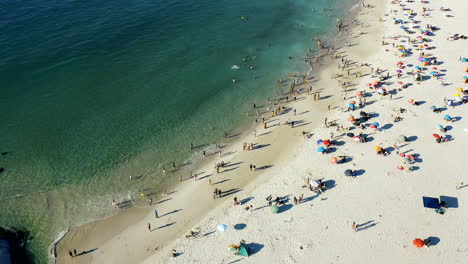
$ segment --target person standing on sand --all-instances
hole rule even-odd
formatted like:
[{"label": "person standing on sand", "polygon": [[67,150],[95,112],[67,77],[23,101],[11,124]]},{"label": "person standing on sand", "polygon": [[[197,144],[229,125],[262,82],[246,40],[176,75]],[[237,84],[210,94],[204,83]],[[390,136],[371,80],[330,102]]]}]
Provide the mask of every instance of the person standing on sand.
[{"label": "person standing on sand", "polygon": [[217,191],[218,195],[218,197],[221,198],[222,197],[222,193],[221,189],[218,189],[218,193]]},{"label": "person standing on sand", "polygon": [[297,205],[298,200],[297,199],[294,195],[293,202],[294,200],[294,205]]},{"label": "person standing on sand", "polygon": [[72,256],[73,258],[73,254],[71,250],[68,250],[68,252],[71,258]]},{"label": "person standing on sand", "polygon": [[210,178],[208,181],[209,186],[213,185],[212,184],[212,182]]},{"label": "person standing on sand", "polygon": [[254,128],[254,132],[253,130],[254,137],[257,137],[257,132]]},{"label": "person standing on sand", "polygon": [[152,224],[148,223],[148,230],[151,231],[151,225]]},{"label": "person standing on sand", "polygon": [[77,256],[77,250],[75,249],[73,250],[74,256]]},{"label": "person standing on sand", "polygon": [[159,218],[158,212],[156,208],[154,211],[155,218]]},{"label": "person standing on sand", "polygon": [[218,194],[218,190],[216,187],[215,190],[213,192],[213,199],[217,199],[216,198]]}]

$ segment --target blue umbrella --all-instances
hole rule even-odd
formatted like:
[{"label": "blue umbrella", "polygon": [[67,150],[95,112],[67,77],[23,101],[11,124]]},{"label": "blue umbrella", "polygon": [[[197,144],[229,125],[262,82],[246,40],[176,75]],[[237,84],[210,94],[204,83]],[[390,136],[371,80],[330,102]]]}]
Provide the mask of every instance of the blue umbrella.
[{"label": "blue umbrella", "polygon": [[321,140],[317,140],[317,145],[319,145],[323,143],[324,142],[320,139]]},{"label": "blue umbrella", "polygon": [[436,108],[436,106],[432,106],[431,105],[430,110],[435,110]]},{"label": "blue umbrella", "polygon": [[445,128],[441,125],[439,124],[435,127],[438,129],[442,129]]},{"label": "blue umbrella", "polygon": [[227,225],[223,224],[219,224],[217,227],[217,229],[221,232],[223,232],[227,230]]},{"label": "blue umbrella", "polygon": [[434,71],[433,71],[429,73],[431,74],[429,75],[436,75],[438,73]]},{"label": "blue umbrella", "polygon": [[420,69],[422,67],[418,66],[413,67],[416,69]]},{"label": "blue umbrella", "polygon": [[317,147],[317,152],[321,152],[319,153],[325,152],[325,148],[321,147],[319,147],[318,149]]},{"label": "blue umbrella", "polygon": [[430,60],[427,58],[422,58],[422,61],[426,62]]},{"label": "blue umbrella", "polygon": [[447,115],[445,115],[444,118],[444,120],[451,120],[452,119],[451,116]]},{"label": "blue umbrella", "polygon": [[462,78],[467,79],[468,79],[468,76],[465,76]]},{"label": "blue umbrella", "polygon": [[376,122],[371,123],[377,127],[379,127],[380,124]]}]

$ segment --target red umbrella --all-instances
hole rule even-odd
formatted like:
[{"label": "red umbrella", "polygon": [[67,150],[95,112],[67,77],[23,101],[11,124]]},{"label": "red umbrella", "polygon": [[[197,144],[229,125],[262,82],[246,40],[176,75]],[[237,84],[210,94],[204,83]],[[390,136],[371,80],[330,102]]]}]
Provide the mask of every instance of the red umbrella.
[{"label": "red umbrella", "polygon": [[433,67],[432,70],[438,70],[438,68],[437,67]]},{"label": "red umbrella", "polygon": [[327,146],[331,145],[331,144],[330,140],[324,140],[323,143],[323,145]]},{"label": "red umbrella", "polygon": [[419,248],[423,247],[424,245],[424,241],[418,238],[417,238],[413,240],[413,245]]},{"label": "red umbrella", "polygon": [[440,135],[436,134],[433,134],[434,138],[439,139],[441,139]]},{"label": "red umbrella", "polygon": [[403,61],[402,63],[401,61],[396,64],[398,65],[403,65]]},{"label": "red umbrella", "polygon": [[367,83],[367,86],[370,87],[373,85],[371,83]]},{"label": "red umbrella", "polygon": [[399,84],[403,84],[403,82],[401,81],[396,82]]}]

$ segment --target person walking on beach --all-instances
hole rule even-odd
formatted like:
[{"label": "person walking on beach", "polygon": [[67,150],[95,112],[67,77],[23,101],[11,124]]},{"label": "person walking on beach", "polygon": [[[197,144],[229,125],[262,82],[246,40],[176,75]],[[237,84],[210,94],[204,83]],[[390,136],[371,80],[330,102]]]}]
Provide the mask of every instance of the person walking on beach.
[{"label": "person walking on beach", "polygon": [[357,232],[359,227],[359,224],[356,224],[354,221],[352,227],[353,228],[355,232]]},{"label": "person walking on beach", "polygon": [[148,223],[148,230],[151,231],[151,225],[152,224]]},{"label": "person walking on beach", "polygon": [[75,249],[73,250],[74,256],[77,256],[77,250]]},{"label": "person walking on beach", "polygon": [[71,250],[68,250],[68,252],[71,258],[72,256],[73,258],[73,254]]},{"label": "person walking on beach", "polygon": [[149,201],[149,205],[150,207],[153,203],[153,201],[150,197]]},{"label": "person walking on beach", "polygon": [[218,194],[218,189],[216,188],[213,192],[213,199],[216,199]]},{"label": "person walking on beach", "polygon": [[257,132],[254,128],[254,132],[253,130],[254,137],[257,137]]},{"label": "person walking on beach", "polygon": [[173,169],[174,168],[176,168],[176,166],[175,162],[172,162]]},{"label": "person walking on beach", "polygon": [[156,208],[154,211],[155,218],[159,218],[158,212]]},{"label": "person walking on beach", "polygon": [[218,193],[218,198],[221,198],[222,197],[222,193],[221,189],[218,189],[217,195]]}]

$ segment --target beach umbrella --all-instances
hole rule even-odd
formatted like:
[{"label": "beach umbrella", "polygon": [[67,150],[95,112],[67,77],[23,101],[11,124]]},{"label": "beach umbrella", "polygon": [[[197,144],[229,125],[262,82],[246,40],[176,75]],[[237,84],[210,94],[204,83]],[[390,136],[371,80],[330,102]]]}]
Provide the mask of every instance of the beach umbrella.
[{"label": "beach umbrella", "polygon": [[373,84],[373,86],[378,86],[380,82],[378,81],[374,81]]},{"label": "beach umbrella", "polygon": [[447,115],[445,115],[444,118],[444,120],[451,120],[452,119],[451,116]]},{"label": "beach umbrella", "polygon": [[438,73],[436,71],[432,71],[431,73],[430,71],[430,75],[434,76],[435,75]]},{"label": "beach umbrella", "polygon": [[400,66],[404,64],[404,63],[400,61],[396,63],[398,64],[396,65],[400,65]]},{"label": "beach umbrella", "polygon": [[355,118],[352,116],[348,118],[348,121],[353,122],[355,121]]},{"label": "beach umbrella", "polygon": [[378,151],[382,151],[382,148],[379,146],[374,146],[374,150]]},{"label": "beach umbrella", "polygon": [[357,95],[358,97],[362,97],[364,94],[362,92],[358,92]]},{"label": "beach umbrella", "polygon": [[438,70],[438,68],[436,67],[432,67],[432,70]]},{"label": "beach umbrella", "polygon": [[436,134],[433,134],[433,137],[437,139],[441,139],[440,135]]},{"label": "beach umbrella", "polygon": [[463,88],[457,88],[457,91],[462,92],[463,92]]},{"label": "beach umbrella", "polygon": [[418,66],[413,67],[418,70],[421,69],[421,68],[422,67]]},{"label": "beach umbrella", "polygon": [[400,85],[404,83],[401,81],[397,81],[397,84],[401,84]]},{"label": "beach umbrella", "polygon": [[367,83],[366,85],[369,87],[373,86],[372,85],[372,83]]},{"label": "beach umbrella", "polygon": [[356,104],[356,101],[351,101],[348,103],[352,104]]},{"label": "beach umbrella", "polygon": [[462,96],[458,93],[453,96],[457,97],[461,97]]},{"label": "beach umbrella", "polygon": [[423,57],[422,60],[424,62],[428,62],[430,60],[427,58]]},{"label": "beach umbrella", "polygon": [[360,142],[361,138],[359,136],[355,136],[354,138],[353,136],[353,140],[357,142]]},{"label": "beach umbrella", "polygon": [[436,124],[436,128],[442,130],[440,129],[444,129],[444,127],[442,125],[438,124],[437,126]]},{"label": "beach umbrella", "polygon": [[413,245],[417,247],[418,248],[420,248],[424,246],[424,241],[418,238],[417,238],[413,240]]},{"label": "beach umbrella", "polygon": [[230,251],[237,251],[239,248],[239,246],[235,245],[231,245],[226,248]]},{"label": "beach umbrella", "polygon": [[380,125],[378,122],[374,122],[371,124],[377,127],[381,126]]},{"label": "beach umbrella", "polygon": [[398,139],[399,141],[406,142],[407,141],[407,137],[403,135],[400,135]]},{"label": "beach umbrella", "polygon": [[404,170],[404,167],[402,166],[397,166],[397,169],[400,170]]},{"label": "beach umbrella", "polygon": [[436,108],[436,106],[432,106],[431,105],[430,110],[435,110]]},{"label": "beach umbrella", "polygon": [[352,133],[347,133],[346,135],[349,137],[354,137],[354,134]]},{"label": "beach umbrella", "polygon": [[402,73],[402,71],[400,70],[396,70],[397,73]]},{"label": "beach umbrella", "polygon": [[414,104],[415,100],[414,102],[414,99],[410,99],[409,98],[408,103],[413,104]]},{"label": "beach umbrella", "polygon": [[331,163],[333,164],[337,164],[338,162],[338,158],[334,157],[331,159]]},{"label": "beach umbrella", "polygon": [[319,145],[323,143],[323,141],[321,139],[320,140],[316,140],[318,141],[316,142],[318,146]]},{"label": "beach umbrella", "polygon": [[325,146],[330,146],[331,145],[331,141],[329,140],[324,140],[323,143]]},{"label": "beach umbrella", "polygon": [[406,157],[405,156],[404,161],[409,162],[413,161],[412,160]]},{"label": "beach umbrella", "polygon": [[321,147],[319,147],[318,149],[317,147],[317,152],[321,153],[325,152],[325,148]]},{"label": "beach umbrella", "polygon": [[348,169],[344,171],[345,176],[354,176],[354,172],[350,169]]},{"label": "beach umbrella", "polygon": [[374,129],[378,127],[372,124],[370,125],[369,126],[369,127]]},{"label": "beach umbrella", "polygon": [[221,232],[223,232],[227,230],[227,225],[223,224],[219,224],[217,227],[217,229]]},{"label": "beach umbrella", "polygon": [[279,212],[279,208],[276,204],[271,207],[271,212],[275,214],[277,214]]},{"label": "beach umbrella", "polygon": [[405,154],[403,153],[399,153],[400,158],[401,157],[405,157]]}]

